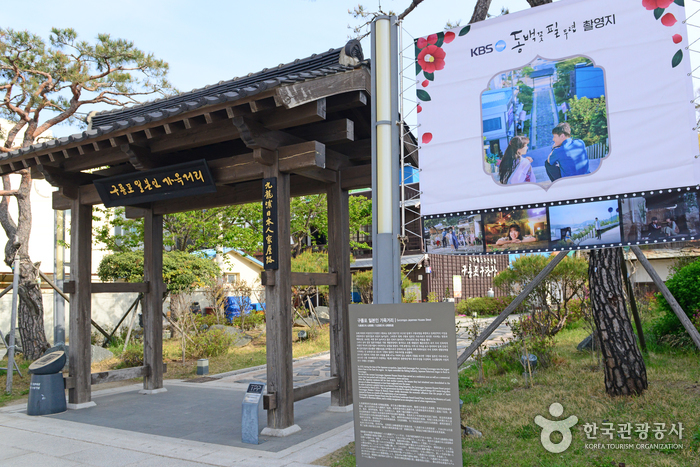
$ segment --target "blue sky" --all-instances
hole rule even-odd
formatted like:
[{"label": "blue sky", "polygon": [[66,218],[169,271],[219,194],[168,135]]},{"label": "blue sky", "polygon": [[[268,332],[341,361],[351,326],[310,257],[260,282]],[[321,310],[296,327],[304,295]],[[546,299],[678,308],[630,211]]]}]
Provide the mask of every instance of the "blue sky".
[{"label": "blue sky", "polygon": [[[618,203],[618,200],[602,201],[588,203],[581,203],[573,205],[563,206],[552,206],[549,210],[551,226],[560,225],[576,225],[584,222],[594,220],[597,216],[600,221],[607,220],[613,215],[617,215]],[[608,211],[609,207],[613,210],[612,214]]]},{"label": "blue sky", "polygon": [[[236,0],[207,0],[196,2],[189,0],[154,1],[150,0],[121,0],[117,2],[89,2],[70,0],[33,0],[30,8],[6,7],[0,22],[2,28],[25,29],[47,38],[51,27],[73,27],[82,39],[92,41],[98,33],[110,33],[112,37],[132,40],[140,48],[170,63],[170,80],[181,92],[226,80],[344,45],[351,33],[347,25],[359,23],[347,13],[359,0],[260,0],[256,2]],[[405,20],[404,27],[411,36],[418,37],[442,30],[447,20],[467,23],[473,11],[475,0],[425,0]],[[530,8],[525,0],[492,0],[490,12],[497,15],[503,6],[509,8],[511,13]],[[410,0],[382,0],[382,8],[400,13],[410,4]],[[78,127],[54,126],[54,136],[61,136],[78,132]],[[686,9],[688,16],[700,8],[700,3],[689,1]],[[362,1],[368,11],[376,10],[380,1]],[[698,37],[700,29],[691,27],[689,33],[691,42]],[[369,42],[365,40],[362,46],[368,56]],[[700,13],[692,21],[698,24]],[[694,61],[697,54],[691,54]]]},{"label": "blue sky", "polygon": [[[117,2],[52,1],[33,0],[30,8],[8,7],[4,9],[0,27],[31,31],[47,38],[51,27],[73,27],[81,39],[93,41],[98,33],[110,33],[112,37],[132,40],[136,46],[170,63],[170,81],[182,92],[278,65],[344,45],[351,31],[346,26],[359,23],[346,12],[358,3],[350,0],[262,0],[254,2],[237,0],[208,0],[195,2],[183,0],[158,1],[146,0],[121,0]],[[442,30],[447,20],[469,22],[475,1],[425,0],[406,19],[404,26],[415,38]],[[526,0],[492,0],[491,13],[497,14],[504,5],[512,12],[528,8]],[[410,4],[410,0],[383,0],[382,8],[400,13]],[[53,129],[55,137],[79,132],[79,128],[62,125]],[[379,2],[363,2],[368,11],[376,10]],[[369,44],[363,43],[364,53],[368,55]]]}]

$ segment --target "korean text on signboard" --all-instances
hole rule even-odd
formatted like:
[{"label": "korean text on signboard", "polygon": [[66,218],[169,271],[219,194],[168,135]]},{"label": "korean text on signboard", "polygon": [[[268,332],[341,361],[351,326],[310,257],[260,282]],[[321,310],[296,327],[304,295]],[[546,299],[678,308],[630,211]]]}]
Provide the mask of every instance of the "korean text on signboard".
[{"label": "korean text on signboard", "polygon": [[101,199],[106,207],[133,205],[182,197],[216,192],[216,187],[205,160],[200,160],[149,170],[100,179],[93,182]]},{"label": "korean text on signboard", "polygon": [[263,249],[264,253],[263,257],[264,269],[278,269],[278,246],[277,203],[277,178],[267,178],[263,180],[263,193],[262,197],[263,207]]},{"label": "korean text on signboard", "polygon": [[700,170],[690,60],[683,2],[666,2],[664,8],[651,9],[642,1],[567,0],[420,38],[415,41],[419,136],[421,147],[421,214],[425,222],[424,235],[429,253],[453,255],[550,251],[691,240],[700,235],[697,199]]}]

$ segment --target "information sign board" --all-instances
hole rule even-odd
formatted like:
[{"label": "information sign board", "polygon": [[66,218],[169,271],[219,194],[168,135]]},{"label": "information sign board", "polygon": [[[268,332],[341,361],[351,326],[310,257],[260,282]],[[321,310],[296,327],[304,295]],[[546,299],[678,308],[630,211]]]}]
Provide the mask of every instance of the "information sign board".
[{"label": "information sign board", "polygon": [[419,304],[354,305],[350,306],[350,322],[356,452],[357,465],[361,467],[412,466],[439,465],[462,466],[460,414],[456,358],[457,358],[454,312],[454,303],[426,303]]}]

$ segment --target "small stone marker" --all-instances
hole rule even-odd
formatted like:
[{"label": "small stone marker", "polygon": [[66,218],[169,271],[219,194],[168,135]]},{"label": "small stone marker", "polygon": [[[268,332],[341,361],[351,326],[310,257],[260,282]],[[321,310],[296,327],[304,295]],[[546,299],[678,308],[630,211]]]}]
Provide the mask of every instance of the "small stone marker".
[{"label": "small stone marker", "polygon": [[209,366],[208,359],[200,359],[198,360],[197,361],[197,369],[196,374],[199,375],[205,375],[209,374]]},{"label": "small stone marker", "polygon": [[249,383],[249,385],[242,403],[242,442],[250,444],[259,444],[259,405],[265,388],[265,384],[260,382]]}]

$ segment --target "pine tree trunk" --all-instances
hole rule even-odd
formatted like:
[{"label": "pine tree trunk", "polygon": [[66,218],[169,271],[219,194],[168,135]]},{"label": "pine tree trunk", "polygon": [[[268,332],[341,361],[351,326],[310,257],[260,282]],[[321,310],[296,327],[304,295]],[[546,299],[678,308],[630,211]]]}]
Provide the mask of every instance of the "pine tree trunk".
[{"label": "pine tree trunk", "polygon": [[611,396],[641,394],[648,386],[645,365],[640,351],[636,344],[632,326],[626,308],[620,271],[621,270],[620,257],[614,248],[591,250],[589,260],[589,275],[591,303],[598,341],[602,351],[606,391]]},{"label": "pine tree trunk", "polygon": [[[0,202],[0,222],[7,236],[8,241],[5,247],[5,262],[8,266],[12,267],[16,253],[20,255],[19,287],[18,326],[25,358],[32,360],[38,359],[49,346],[45,333],[43,316],[44,312],[41,292],[37,281],[38,277],[38,264],[33,264],[29,256],[28,249],[32,221],[30,197],[32,181],[28,171],[23,171],[20,185],[14,197],[17,201],[18,213],[16,224],[9,213],[9,204],[10,196],[4,196]],[[12,190],[9,175],[2,176],[4,190],[8,191]]]}]

